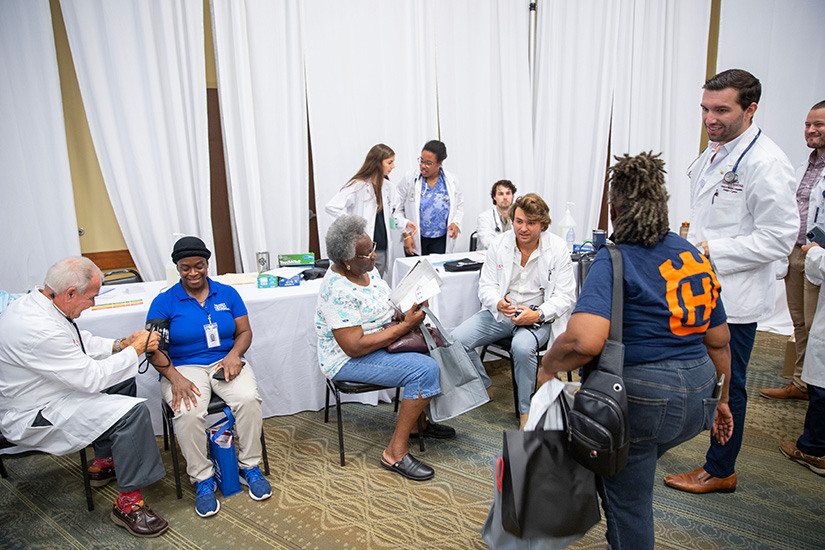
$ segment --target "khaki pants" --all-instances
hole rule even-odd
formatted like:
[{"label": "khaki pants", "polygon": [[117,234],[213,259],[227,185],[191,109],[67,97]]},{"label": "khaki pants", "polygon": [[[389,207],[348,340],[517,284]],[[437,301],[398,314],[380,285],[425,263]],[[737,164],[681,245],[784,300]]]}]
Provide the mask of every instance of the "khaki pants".
[{"label": "khaki pants", "polygon": [[[213,391],[223,399],[230,408],[235,418],[235,443],[238,450],[238,467],[246,469],[258,466],[261,460],[262,452],[260,439],[262,427],[261,399],[258,394],[256,378],[250,364],[246,363],[238,376],[229,382],[220,381],[212,378],[218,363],[210,365],[197,365],[175,366],[179,372],[198,387],[201,394],[197,399],[197,406],[188,411],[182,403],[181,411],[174,416],[175,429],[178,442],[187,464],[187,472],[190,477],[190,481],[194,483],[206,480],[214,475],[212,463],[207,454],[206,417],[208,404]],[[161,379],[161,389],[163,398],[171,407],[172,399],[171,383],[165,378]]]},{"label": "khaki pants", "polygon": [[795,245],[789,257],[789,263],[788,272],[784,279],[786,291],[787,303],[794,327],[794,331],[796,351],[796,358],[793,379],[793,384],[803,391],[807,391],[807,386],[801,379],[809,330],[812,323],[817,304],[820,287],[812,284],[804,275],[804,259],[800,245]]}]

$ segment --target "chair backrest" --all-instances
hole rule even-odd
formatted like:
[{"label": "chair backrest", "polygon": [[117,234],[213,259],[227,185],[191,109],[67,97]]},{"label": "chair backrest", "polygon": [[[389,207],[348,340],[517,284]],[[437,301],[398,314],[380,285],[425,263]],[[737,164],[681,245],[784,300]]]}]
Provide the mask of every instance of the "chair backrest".
[{"label": "chair backrest", "polygon": [[112,285],[143,282],[143,279],[137,271],[133,269],[124,269],[120,270],[112,271],[104,273],[102,285]]},{"label": "chair backrest", "polygon": [[477,231],[475,231],[471,233],[469,241],[469,251],[476,251],[478,246],[478,235]]}]

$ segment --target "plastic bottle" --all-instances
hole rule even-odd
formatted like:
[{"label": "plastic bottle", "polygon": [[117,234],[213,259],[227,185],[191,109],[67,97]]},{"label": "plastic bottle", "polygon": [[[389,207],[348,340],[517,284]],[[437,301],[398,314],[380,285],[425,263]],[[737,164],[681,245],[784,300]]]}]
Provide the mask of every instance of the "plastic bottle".
[{"label": "plastic bottle", "polygon": [[560,223],[558,231],[559,236],[564,239],[569,250],[573,251],[573,246],[576,241],[576,223],[571,213],[570,208],[575,205],[571,202],[567,202],[566,212]]}]

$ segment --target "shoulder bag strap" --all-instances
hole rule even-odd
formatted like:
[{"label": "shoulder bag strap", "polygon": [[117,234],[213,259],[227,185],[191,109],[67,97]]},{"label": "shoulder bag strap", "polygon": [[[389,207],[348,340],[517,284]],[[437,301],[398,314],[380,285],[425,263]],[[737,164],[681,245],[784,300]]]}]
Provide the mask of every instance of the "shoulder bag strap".
[{"label": "shoulder bag strap", "polygon": [[622,255],[617,245],[606,245],[610,254],[613,266],[613,284],[611,318],[611,322],[609,334],[609,339],[619,342],[622,342],[623,316],[623,266]]}]

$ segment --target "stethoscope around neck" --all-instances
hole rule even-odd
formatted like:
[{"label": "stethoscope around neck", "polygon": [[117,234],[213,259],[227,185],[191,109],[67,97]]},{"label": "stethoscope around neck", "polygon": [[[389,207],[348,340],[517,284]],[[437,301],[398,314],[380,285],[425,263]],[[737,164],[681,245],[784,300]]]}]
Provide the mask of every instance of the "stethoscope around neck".
[{"label": "stethoscope around neck", "polygon": [[[736,172],[741,161],[753,146],[761,134],[761,128],[759,128],[756,135],[745,149],[740,155],[731,170],[727,171],[723,176],[723,181],[728,184],[738,182],[738,176]],[[700,154],[688,167],[688,177],[690,177],[692,169],[701,156]]]},{"label": "stethoscope around neck", "polygon": [[732,169],[725,173],[723,177],[723,181],[729,184],[734,183],[738,181],[738,176],[736,172],[740,163],[743,158],[749,151],[753,146],[761,134],[761,127],[755,136],[746,148],[740,155],[737,160]]}]

